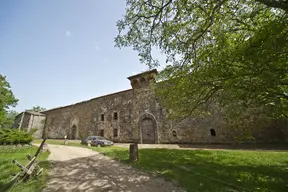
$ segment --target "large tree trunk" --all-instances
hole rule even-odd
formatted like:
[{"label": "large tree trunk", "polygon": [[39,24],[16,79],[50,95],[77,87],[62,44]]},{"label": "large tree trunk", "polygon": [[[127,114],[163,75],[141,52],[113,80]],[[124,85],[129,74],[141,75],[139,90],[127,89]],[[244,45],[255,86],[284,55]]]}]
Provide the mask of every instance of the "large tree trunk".
[{"label": "large tree trunk", "polygon": [[134,144],[130,144],[130,161],[135,162],[137,162],[139,158],[138,151],[138,144],[136,143]]}]

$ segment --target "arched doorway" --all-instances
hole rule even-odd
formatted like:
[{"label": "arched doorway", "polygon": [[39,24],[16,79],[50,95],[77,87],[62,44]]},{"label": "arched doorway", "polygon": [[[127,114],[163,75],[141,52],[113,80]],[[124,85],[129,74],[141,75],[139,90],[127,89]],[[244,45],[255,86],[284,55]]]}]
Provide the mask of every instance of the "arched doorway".
[{"label": "arched doorway", "polygon": [[145,118],[143,119],[142,120],[140,126],[141,127],[142,143],[147,144],[154,144],[156,139],[155,136],[155,130],[156,126],[154,122],[151,118]]},{"label": "arched doorway", "polygon": [[77,139],[77,126],[74,124],[71,129],[72,129],[71,132],[71,139],[73,140]]}]

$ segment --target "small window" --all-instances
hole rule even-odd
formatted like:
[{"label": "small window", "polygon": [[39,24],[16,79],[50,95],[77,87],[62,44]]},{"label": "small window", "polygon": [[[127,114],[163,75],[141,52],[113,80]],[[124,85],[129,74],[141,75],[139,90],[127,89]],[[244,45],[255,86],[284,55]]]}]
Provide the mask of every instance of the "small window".
[{"label": "small window", "polygon": [[101,114],[101,121],[104,121],[104,114]]},{"label": "small window", "polygon": [[114,129],[113,131],[113,135],[114,137],[118,137],[118,129]]},{"label": "small window", "polygon": [[210,129],[210,132],[211,136],[216,136],[216,132],[215,129]]},{"label": "small window", "polygon": [[114,116],[113,114],[114,120],[118,120],[118,113],[116,112],[114,112]]},{"label": "small window", "polygon": [[104,130],[102,130],[104,129],[100,130],[100,136],[104,137]]},{"label": "small window", "polygon": [[175,130],[173,130],[172,133],[173,137],[177,137],[177,134]]}]

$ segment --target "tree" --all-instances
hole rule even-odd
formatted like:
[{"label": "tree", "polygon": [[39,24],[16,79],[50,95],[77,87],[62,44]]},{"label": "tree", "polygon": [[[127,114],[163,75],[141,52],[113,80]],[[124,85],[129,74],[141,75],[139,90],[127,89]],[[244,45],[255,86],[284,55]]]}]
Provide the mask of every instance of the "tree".
[{"label": "tree", "polygon": [[6,81],[6,77],[0,74],[0,126],[1,128],[8,125],[7,124],[12,119],[10,117],[9,110],[11,107],[15,107],[18,101],[14,96],[9,83]]},{"label": "tree", "polygon": [[248,106],[254,108],[259,108],[263,111],[267,111],[275,118],[286,116],[288,109],[288,67],[287,63],[288,53],[288,2],[284,0],[275,1],[271,0],[160,0],[153,1],[146,0],[128,0],[126,13],[123,19],[117,22],[119,34],[115,39],[116,46],[120,47],[132,46],[134,50],[139,52],[140,61],[151,67],[159,66],[158,61],[153,58],[151,52],[157,46],[167,57],[167,63],[172,63],[163,70],[160,75],[162,82],[156,91],[165,107],[176,117],[186,117],[199,112],[209,113],[208,105],[212,102],[218,106],[234,114],[238,112],[245,112]]},{"label": "tree", "polygon": [[13,128],[14,124],[15,117],[19,114],[19,113],[13,110],[9,110],[5,115],[4,120],[2,122],[2,126],[0,127],[9,128]]},{"label": "tree", "polygon": [[45,110],[47,109],[39,106],[35,106],[31,109],[26,110],[29,111],[40,112]]}]

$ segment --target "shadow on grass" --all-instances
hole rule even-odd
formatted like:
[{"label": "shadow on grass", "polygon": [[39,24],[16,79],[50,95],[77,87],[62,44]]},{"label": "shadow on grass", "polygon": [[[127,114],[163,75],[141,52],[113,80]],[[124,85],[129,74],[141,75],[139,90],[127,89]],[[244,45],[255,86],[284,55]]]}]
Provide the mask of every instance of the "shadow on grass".
[{"label": "shadow on grass", "polygon": [[232,151],[202,151],[157,149],[140,149],[140,160],[136,166],[143,169],[156,172],[164,177],[177,179],[180,183],[180,184],[188,189],[197,189],[200,191],[228,191],[229,188],[242,191],[284,191],[288,190],[286,182],[288,179],[288,167],[287,163],[288,153],[275,153]]},{"label": "shadow on grass", "polygon": [[[40,175],[36,176],[30,177],[28,181],[26,182],[21,181],[21,179],[19,176],[18,180],[16,179],[12,181],[6,182],[0,182],[0,192],[7,192],[12,190],[13,188],[13,191],[38,191],[44,188],[46,183],[46,180],[48,175],[48,171],[50,166],[48,161],[42,161],[37,164],[42,168],[43,168],[43,172]],[[9,180],[7,179],[12,179],[12,174],[5,174],[6,179],[7,178],[5,181]],[[6,168],[11,167],[9,166],[5,166]],[[5,167],[1,167],[2,171],[3,169]]]},{"label": "shadow on grass", "polygon": [[15,185],[17,181],[15,180],[13,181],[12,181],[8,183],[0,183],[0,191],[3,192],[7,192]]},{"label": "shadow on grass", "polygon": [[247,143],[245,144],[178,144],[179,147],[189,149],[189,148],[200,149],[221,149],[240,150],[260,150],[275,151],[280,150],[278,151],[288,150],[288,146],[287,144],[279,143],[250,143],[252,144]]},{"label": "shadow on grass", "polygon": [[[137,163],[133,163],[133,166],[143,170],[163,177],[167,179],[175,180],[183,187],[192,192],[197,191],[211,191],[215,192],[234,191],[250,191],[277,192],[288,191],[288,186],[285,181],[288,181],[288,152],[282,152],[233,151],[223,151],[189,150],[154,149],[139,149],[139,155],[140,159]],[[95,149],[107,155],[124,163],[130,163],[129,158],[129,153],[127,149],[112,148],[110,149]]]}]

